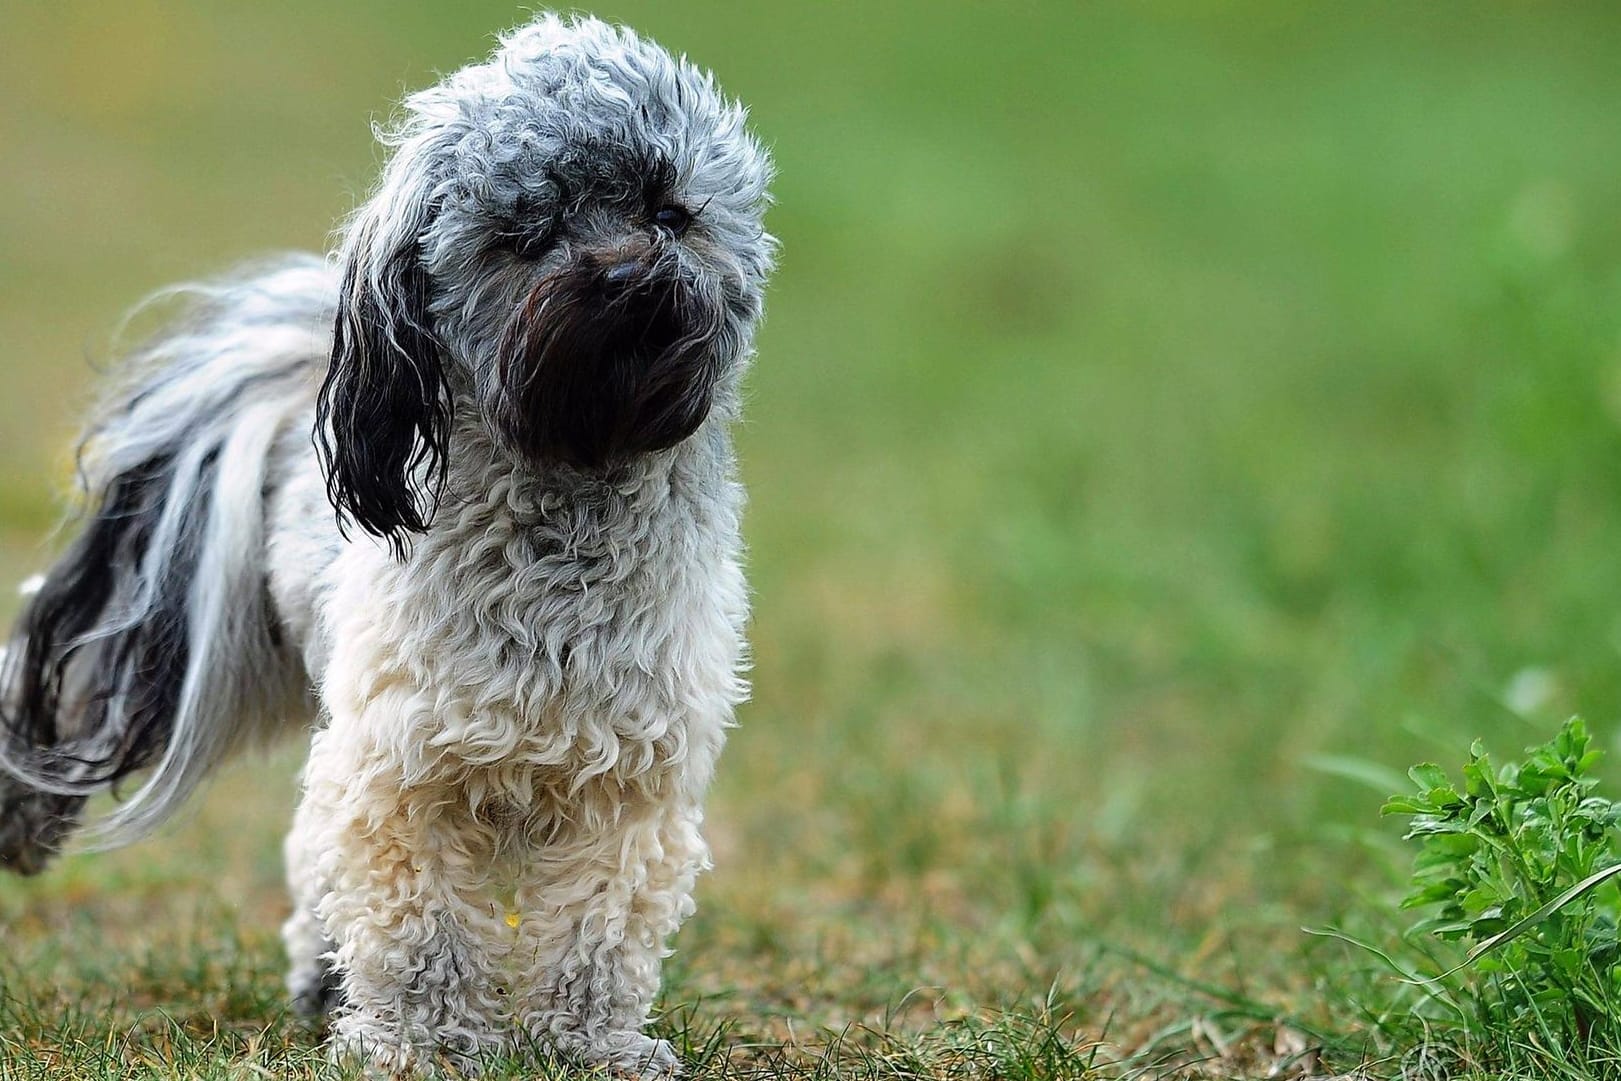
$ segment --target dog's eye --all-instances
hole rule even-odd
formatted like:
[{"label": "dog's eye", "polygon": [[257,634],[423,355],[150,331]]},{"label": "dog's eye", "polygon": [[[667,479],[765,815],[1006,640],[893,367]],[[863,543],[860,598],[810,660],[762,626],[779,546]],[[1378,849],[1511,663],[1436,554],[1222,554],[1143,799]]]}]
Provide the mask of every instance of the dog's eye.
[{"label": "dog's eye", "polygon": [[654,214],[654,222],[662,229],[677,237],[681,236],[687,229],[691,222],[691,215],[687,210],[679,206],[671,204],[660,207]]}]

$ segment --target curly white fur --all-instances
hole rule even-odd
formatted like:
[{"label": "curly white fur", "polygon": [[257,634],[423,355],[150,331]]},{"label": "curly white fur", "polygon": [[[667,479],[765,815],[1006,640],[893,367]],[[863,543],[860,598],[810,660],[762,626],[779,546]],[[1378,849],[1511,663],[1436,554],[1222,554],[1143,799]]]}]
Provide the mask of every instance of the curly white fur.
[{"label": "curly white fur", "polygon": [[728,434],[775,244],[761,226],[768,161],[708,76],[622,28],[548,16],[504,38],[495,56],[410,99],[378,192],[358,211],[334,260],[299,257],[190,294],[190,321],[145,349],[94,424],[86,462],[92,517],[76,547],[44,578],[0,666],[0,699],[9,732],[0,779],[0,862],[34,872],[75,822],[84,797],[130,771],[148,770],[144,783],[99,831],[122,842],[160,822],[229,751],[268,733],[316,723],[286,860],[295,909],[284,930],[294,1002],[311,1011],[331,1006],[333,1050],[386,1071],[476,1070],[484,1056],[542,1046],[568,1059],[652,1077],[676,1069],[672,1047],[645,1034],[669,938],[692,911],[694,879],[708,866],[701,805],[743,684],[747,592],[740,564],[741,502]]},{"label": "curly white fur", "polygon": [[[691,885],[708,858],[698,831],[701,803],[742,685],[738,677],[746,596],[738,560],[738,489],[699,481],[726,459],[724,441],[710,434],[583,500],[578,492],[515,485],[490,448],[476,453],[477,431],[462,431],[446,496],[457,512],[396,563],[381,543],[343,545],[322,574],[317,638],[342,645],[315,653],[330,724],[315,736],[290,851],[291,887],[301,906],[286,928],[295,997],[314,994],[322,977],[318,923],[332,939],[346,1003],[334,1033],[345,1045],[387,1048],[391,1065],[414,1065],[421,1052],[447,1046],[465,1057],[509,1045],[515,1026],[560,1051],[621,1066],[670,1064],[669,1050],[639,1035],[657,989],[665,939],[691,911]],[[273,551],[275,595],[288,611],[307,593],[307,553]],[[322,494],[314,473],[283,491],[276,513],[297,521]],[[512,889],[517,932],[507,926],[506,889]],[[308,534],[288,529],[277,534],[302,547]]]}]

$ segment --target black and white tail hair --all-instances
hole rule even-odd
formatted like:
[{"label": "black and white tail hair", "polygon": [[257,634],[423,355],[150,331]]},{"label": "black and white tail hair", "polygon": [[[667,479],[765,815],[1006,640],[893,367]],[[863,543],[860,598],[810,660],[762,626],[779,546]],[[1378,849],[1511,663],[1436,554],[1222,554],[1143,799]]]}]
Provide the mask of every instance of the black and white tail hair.
[{"label": "black and white tail hair", "polygon": [[36,870],[72,826],[86,797],[148,770],[132,793],[88,832],[94,845],[121,844],[151,830],[179,805],[229,752],[269,729],[301,692],[298,670],[273,621],[266,586],[266,502],[273,453],[291,415],[310,407],[325,366],[325,336],[333,318],[331,272],[321,261],[292,259],[250,279],[161,293],[186,305],[187,316],[125,362],[119,386],[98,411],[79,454],[86,520],[76,540],[34,587],[0,664],[0,856],[23,870]]}]

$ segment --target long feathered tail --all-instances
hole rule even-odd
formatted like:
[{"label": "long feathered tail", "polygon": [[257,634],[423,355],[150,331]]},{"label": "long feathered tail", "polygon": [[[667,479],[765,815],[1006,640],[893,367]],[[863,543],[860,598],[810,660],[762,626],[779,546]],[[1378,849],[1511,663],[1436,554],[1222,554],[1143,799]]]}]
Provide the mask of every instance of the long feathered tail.
[{"label": "long feathered tail", "polygon": [[77,823],[87,797],[144,772],[138,787],[87,832],[102,847],[132,840],[161,823],[231,751],[266,732],[296,707],[304,682],[295,651],[280,639],[266,583],[267,501],[274,481],[273,456],[307,448],[315,391],[325,370],[337,281],[326,264],[309,256],[282,263],[250,278],[171,291],[186,307],[185,317],[123,364],[119,384],[93,419],[79,456],[86,517],[75,540],[29,596],[0,668],[0,864],[26,874],[40,870]]}]

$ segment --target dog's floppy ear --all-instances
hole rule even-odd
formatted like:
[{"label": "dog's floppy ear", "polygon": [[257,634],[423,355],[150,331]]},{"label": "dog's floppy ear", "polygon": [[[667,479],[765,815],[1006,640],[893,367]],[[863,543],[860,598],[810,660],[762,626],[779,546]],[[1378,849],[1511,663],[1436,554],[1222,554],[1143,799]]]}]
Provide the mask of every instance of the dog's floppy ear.
[{"label": "dog's floppy ear", "polygon": [[387,541],[402,554],[409,534],[426,530],[444,481],[453,408],[440,344],[429,325],[429,280],[421,259],[420,238],[432,220],[433,210],[424,195],[384,189],[365,206],[350,227],[342,252],[343,271],[330,366],[319,396],[315,437],[331,499],[343,527],[346,520]]}]

